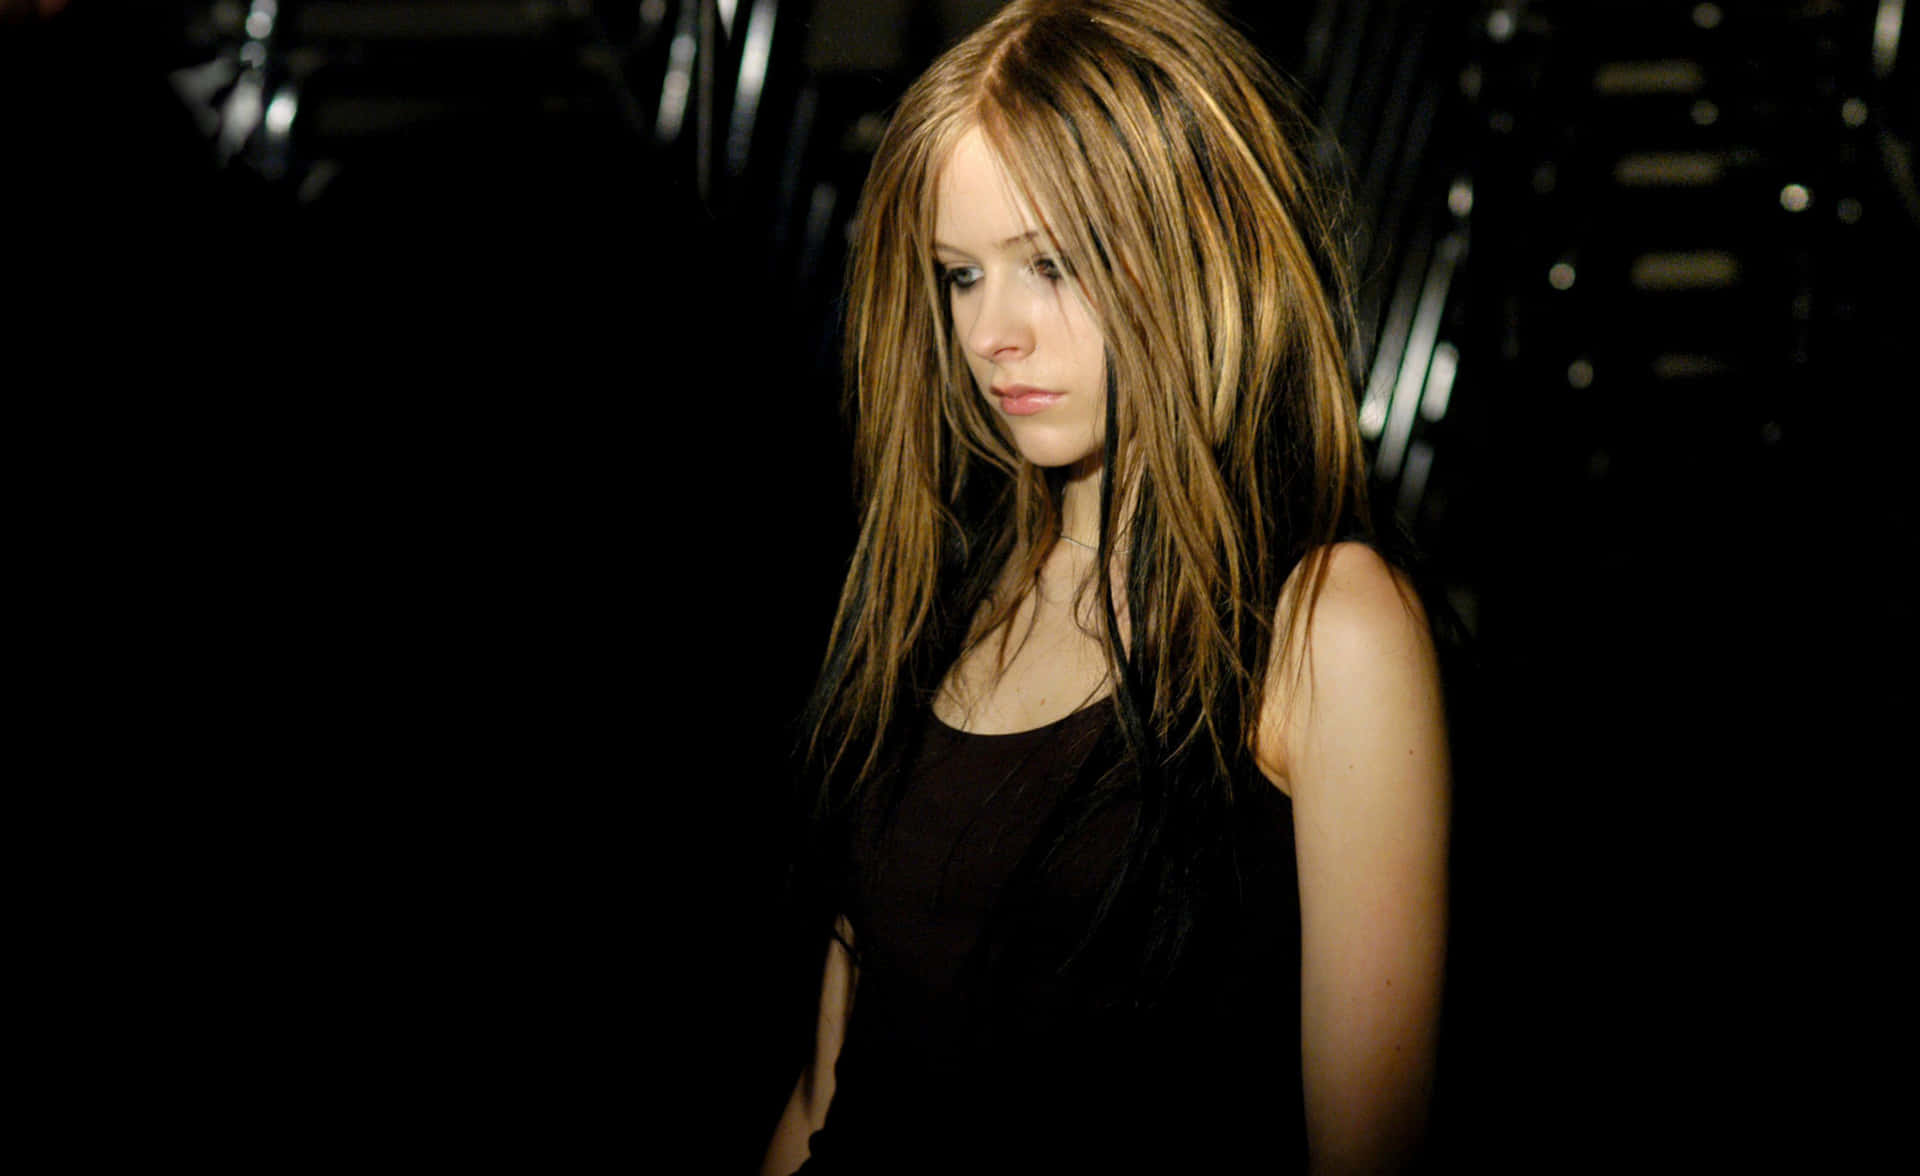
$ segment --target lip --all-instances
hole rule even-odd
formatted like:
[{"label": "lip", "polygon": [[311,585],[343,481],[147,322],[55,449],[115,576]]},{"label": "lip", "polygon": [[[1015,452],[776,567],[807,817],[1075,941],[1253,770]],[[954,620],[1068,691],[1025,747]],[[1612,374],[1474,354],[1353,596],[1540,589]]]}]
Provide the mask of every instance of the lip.
[{"label": "lip", "polygon": [[990,390],[992,395],[996,397],[1003,412],[1015,416],[1032,415],[1042,411],[1064,397],[1064,393],[1023,385],[994,386]]}]

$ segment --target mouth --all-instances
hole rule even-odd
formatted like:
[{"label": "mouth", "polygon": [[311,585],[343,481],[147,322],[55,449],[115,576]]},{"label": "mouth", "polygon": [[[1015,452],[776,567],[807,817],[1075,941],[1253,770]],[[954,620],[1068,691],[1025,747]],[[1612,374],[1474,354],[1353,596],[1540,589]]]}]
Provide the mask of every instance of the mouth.
[{"label": "mouth", "polygon": [[993,386],[990,391],[997,400],[1002,411],[1009,415],[1018,416],[1032,415],[1042,411],[1064,397],[1063,393],[1022,385]]}]

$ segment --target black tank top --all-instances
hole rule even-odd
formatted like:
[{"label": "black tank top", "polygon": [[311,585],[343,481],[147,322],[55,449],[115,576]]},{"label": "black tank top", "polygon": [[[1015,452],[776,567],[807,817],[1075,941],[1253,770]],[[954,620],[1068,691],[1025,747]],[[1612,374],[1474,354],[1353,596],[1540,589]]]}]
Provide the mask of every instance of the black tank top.
[{"label": "black tank top", "polygon": [[1098,703],[1039,729],[981,736],[954,730],[928,715],[906,758],[898,799],[864,809],[849,838],[847,916],[853,928],[859,974],[827,1125],[813,1137],[804,1174],[1085,1170],[1291,1171],[1305,1163],[1299,1071],[1298,906],[1290,804],[1269,784],[1248,791],[1243,870],[1245,898],[1228,927],[1184,967],[1179,999],[1145,1014],[1087,998],[1100,984],[1065,985],[1048,968],[1000,968],[999,928],[1017,925],[1029,943],[1076,943],[1123,851],[1134,810],[1126,803],[1109,806],[1073,832],[1043,870],[1030,874],[1036,845],[1053,844],[1053,828],[1112,717],[1109,704]]}]

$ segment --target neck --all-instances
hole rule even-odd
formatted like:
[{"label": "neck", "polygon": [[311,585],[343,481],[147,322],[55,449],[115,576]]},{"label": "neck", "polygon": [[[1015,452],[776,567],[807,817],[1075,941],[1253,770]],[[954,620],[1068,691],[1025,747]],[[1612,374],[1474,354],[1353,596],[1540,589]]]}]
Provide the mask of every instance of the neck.
[{"label": "neck", "polygon": [[[1091,548],[1098,548],[1100,501],[1105,474],[1100,454],[1096,454],[1069,470],[1061,498],[1062,535],[1086,544],[1057,543],[1047,563],[1061,575],[1069,577],[1076,593],[1094,574],[1095,557]],[[1122,643],[1131,642],[1125,584],[1126,549],[1131,508],[1130,497],[1122,491],[1114,505],[1109,566],[1114,594],[1112,605],[1119,624]],[[1078,598],[1086,610],[1079,620],[1088,632],[1098,632],[1104,621],[1096,601],[1097,593]]]},{"label": "neck", "polygon": [[1097,546],[1099,530],[1100,496],[1104,470],[1101,454],[1094,453],[1070,469],[1062,494],[1061,507],[1062,534],[1090,547]]}]

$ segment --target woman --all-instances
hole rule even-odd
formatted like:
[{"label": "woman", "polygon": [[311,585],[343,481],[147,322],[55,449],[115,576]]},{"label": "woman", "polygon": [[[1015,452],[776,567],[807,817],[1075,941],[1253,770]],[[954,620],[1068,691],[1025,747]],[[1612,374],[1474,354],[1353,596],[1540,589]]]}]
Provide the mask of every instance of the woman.
[{"label": "woman", "polygon": [[902,99],[865,184],[851,263],[846,350],[858,449],[862,528],[810,716],[817,836],[803,877],[828,945],[814,1050],[768,1147],[765,1172],[1146,1168],[1377,1171],[1403,1166],[1419,1144],[1433,1069],[1445,935],[1448,766],[1434,649],[1414,594],[1365,543],[1364,474],[1346,364],[1346,277],[1297,149],[1303,133],[1270,70],[1238,33],[1198,0],[1020,0],[939,60]]}]

